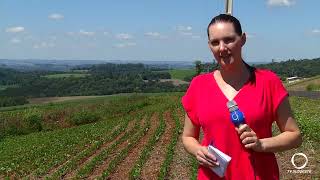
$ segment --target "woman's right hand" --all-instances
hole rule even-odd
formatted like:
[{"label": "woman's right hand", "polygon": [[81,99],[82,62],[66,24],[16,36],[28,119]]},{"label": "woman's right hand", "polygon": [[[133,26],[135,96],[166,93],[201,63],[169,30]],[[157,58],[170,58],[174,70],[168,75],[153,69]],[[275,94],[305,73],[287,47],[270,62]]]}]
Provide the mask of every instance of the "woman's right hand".
[{"label": "woman's right hand", "polygon": [[200,146],[196,153],[196,159],[198,160],[199,164],[206,167],[211,168],[218,166],[219,166],[219,162],[218,164],[216,157],[212,154],[211,155],[208,151],[208,148],[205,146]]}]

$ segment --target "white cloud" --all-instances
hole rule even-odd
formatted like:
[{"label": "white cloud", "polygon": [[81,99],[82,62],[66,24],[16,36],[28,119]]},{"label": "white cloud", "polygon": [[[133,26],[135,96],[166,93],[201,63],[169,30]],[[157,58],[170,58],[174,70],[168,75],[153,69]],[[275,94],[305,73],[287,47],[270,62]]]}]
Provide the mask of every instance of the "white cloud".
[{"label": "white cloud", "polygon": [[129,43],[123,43],[117,44],[113,47],[119,48],[123,48],[127,47],[136,46],[136,43],[132,42],[127,42]]},{"label": "white cloud", "polygon": [[192,27],[190,26],[178,26],[177,25],[176,30],[181,31],[191,31],[192,29]]},{"label": "white cloud", "polygon": [[80,35],[88,36],[92,36],[95,35],[95,32],[92,32],[81,30],[79,32]]},{"label": "white cloud", "polygon": [[43,48],[48,48],[55,47],[55,44],[54,43],[50,43],[42,42],[38,44],[36,44],[32,47],[36,49]]},{"label": "white cloud", "polygon": [[146,35],[144,36],[155,37],[160,37],[160,33],[156,32],[148,32],[144,34]]},{"label": "white cloud", "polygon": [[269,6],[286,6],[288,7],[295,4],[295,1],[293,0],[268,0],[267,3]]},{"label": "white cloud", "polygon": [[136,43],[130,42],[126,44],[129,46],[136,46]]},{"label": "white cloud", "polygon": [[311,32],[314,34],[320,34],[320,29],[313,29]]},{"label": "white cloud", "polygon": [[22,41],[20,39],[14,38],[10,40],[11,43],[16,44],[20,43]]},{"label": "white cloud", "polygon": [[6,29],[6,32],[13,33],[17,33],[22,32],[26,29],[23,27],[19,26],[17,27],[11,27]]},{"label": "white cloud", "polygon": [[191,38],[196,39],[200,39],[202,37],[198,35],[192,35]]},{"label": "white cloud", "polygon": [[253,34],[246,33],[246,37],[249,38],[255,38],[256,36],[257,35]]},{"label": "white cloud", "polygon": [[191,32],[180,32],[181,35],[186,36],[192,36],[194,34]]},{"label": "white cloud", "polygon": [[200,37],[201,36],[195,35],[194,34],[192,31],[192,27],[190,26],[177,26],[176,29],[180,35],[185,36],[191,37],[191,38],[195,39],[199,39]]},{"label": "white cloud", "polygon": [[67,32],[67,35],[72,36],[76,34],[73,32]]},{"label": "white cloud", "polygon": [[53,41],[56,41],[57,39],[57,37],[55,36],[50,36],[49,39]]},{"label": "white cloud", "polygon": [[26,40],[30,40],[34,39],[34,37],[30,35],[26,36],[22,39]]},{"label": "white cloud", "polygon": [[144,34],[145,36],[158,39],[164,39],[169,38],[167,36],[163,35],[158,32],[148,32]]},{"label": "white cloud", "polygon": [[64,18],[64,16],[60,14],[55,13],[50,15],[49,14],[48,18],[54,20],[60,20]]},{"label": "white cloud", "polygon": [[132,39],[134,37],[132,35],[125,33],[119,33],[121,34],[117,34],[116,37],[117,39],[124,40]]},{"label": "white cloud", "polygon": [[107,35],[106,36],[110,34],[110,33],[105,31],[104,33],[103,31],[103,35]]}]

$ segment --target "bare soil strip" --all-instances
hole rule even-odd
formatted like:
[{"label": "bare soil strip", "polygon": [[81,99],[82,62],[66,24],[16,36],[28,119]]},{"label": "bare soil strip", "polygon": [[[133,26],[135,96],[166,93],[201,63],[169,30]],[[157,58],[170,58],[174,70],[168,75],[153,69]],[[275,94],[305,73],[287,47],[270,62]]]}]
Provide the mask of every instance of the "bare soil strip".
[{"label": "bare soil strip", "polygon": [[70,96],[68,97],[53,97],[37,98],[32,98],[28,99],[29,103],[32,104],[41,104],[50,103],[61,102],[71,100],[76,100],[92,98],[101,97],[103,96]]},{"label": "bare soil strip", "polygon": [[78,169],[80,169],[86,164],[91,161],[94,157],[101,153],[104,149],[108,148],[109,146],[115,142],[117,142],[125,133],[129,131],[134,127],[135,121],[130,121],[128,125],[128,126],[125,131],[121,132],[116,138],[111,141],[105,143],[98,149],[89,156],[83,159],[79,162],[78,168],[68,173],[64,176],[65,179],[69,179],[73,177],[75,177],[76,174]]},{"label": "bare soil strip", "polygon": [[172,118],[172,114],[171,116],[170,111],[166,111],[164,114],[164,118],[166,126],[163,134],[152,151],[151,155],[142,169],[141,175],[141,179],[157,179],[161,166],[165,159],[167,150],[167,146],[170,144],[173,133],[174,132],[175,124],[174,120]]},{"label": "bare soil strip", "polygon": [[[179,137],[179,138],[176,145],[172,162],[169,169],[169,175],[168,179],[173,180],[189,179],[191,177],[190,170],[190,155],[186,152],[182,143],[182,133]],[[178,109],[177,114],[180,120],[182,126],[183,126],[184,118],[184,112],[183,112],[179,110]]]},{"label": "bare soil strip", "polygon": [[[159,119],[159,115],[155,113],[150,120],[151,122],[151,126],[146,135],[141,138],[140,140],[133,149],[129,152],[127,157],[118,165],[114,171],[108,178],[109,179],[117,179],[115,180],[122,179],[128,179],[129,177],[129,173],[131,169],[140,156],[141,152],[147,144],[149,140],[149,139],[155,132],[160,122]],[[103,171],[107,166],[105,166],[98,171],[100,172],[95,174],[97,175],[101,175]],[[90,177],[93,178],[95,177]]]}]

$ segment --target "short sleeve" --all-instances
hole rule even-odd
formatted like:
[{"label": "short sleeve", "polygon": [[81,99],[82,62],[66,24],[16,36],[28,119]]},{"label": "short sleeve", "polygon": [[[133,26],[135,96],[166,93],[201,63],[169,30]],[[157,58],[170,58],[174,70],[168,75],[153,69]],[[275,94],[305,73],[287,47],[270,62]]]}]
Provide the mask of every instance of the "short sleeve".
[{"label": "short sleeve", "polygon": [[278,76],[274,74],[274,76],[272,77],[271,86],[270,84],[271,88],[270,87],[272,98],[273,113],[276,117],[277,115],[277,110],[279,106],[285,98],[286,97],[288,96],[288,93],[279,77]]},{"label": "short sleeve", "polygon": [[185,111],[190,119],[194,125],[199,126],[200,126],[196,110],[197,109],[196,106],[197,88],[196,83],[196,78],[193,78],[184,96],[182,97],[181,102]]}]

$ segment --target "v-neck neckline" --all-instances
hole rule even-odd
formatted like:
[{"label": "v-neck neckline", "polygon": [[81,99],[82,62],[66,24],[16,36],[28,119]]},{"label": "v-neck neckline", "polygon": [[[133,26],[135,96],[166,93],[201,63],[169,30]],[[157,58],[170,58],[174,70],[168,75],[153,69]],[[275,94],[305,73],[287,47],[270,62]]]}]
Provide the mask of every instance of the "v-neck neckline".
[{"label": "v-neck neckline", "polygon": [[214,73],[218,70],[213,71],[211,74],[210,72],[211,76],[212,80],[213,80],[215,85],[219,92],[224,98],[226,101],[230,101],[238,99],[238,97],[243,90],[247,87],[250,81],[250,78],[246,81],[235,95],[232,99],[229,99],[220,87],[214,75]]}]

